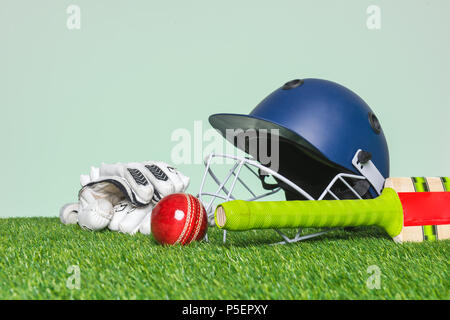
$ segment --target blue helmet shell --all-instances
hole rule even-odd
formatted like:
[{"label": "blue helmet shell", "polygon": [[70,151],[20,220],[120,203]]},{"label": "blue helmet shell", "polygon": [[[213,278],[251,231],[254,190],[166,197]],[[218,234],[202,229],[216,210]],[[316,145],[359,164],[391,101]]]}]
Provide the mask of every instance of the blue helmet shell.
[{"label": "blue helmet shell", "polygon": [[372,154],[372,161],[379,171],[386,179],[389,175],[389,153],[387,143],[382,129],[376,117],[370,107],[355,93],[343,86],[331,81],[310,78],[301,80],[294,80],[289,82],[269,95],[251,111],[249,115],[223,113],[211,115],[209,119],[210,124],[225,136],[225,129],[279,129],[280,136],[287,140],[316,159],[341,170],[344,169],[355,174],[359,174],[352,164],[352,159],[359,148]]}]

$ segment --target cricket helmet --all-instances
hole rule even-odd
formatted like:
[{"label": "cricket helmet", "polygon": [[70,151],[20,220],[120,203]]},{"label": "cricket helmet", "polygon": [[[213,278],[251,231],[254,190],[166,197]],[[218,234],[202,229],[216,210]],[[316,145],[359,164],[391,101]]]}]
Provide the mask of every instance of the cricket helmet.
[{"label": "cricket helmet", "polygon": [[[251,111],[249,115],[223,113],[211,115],[209,119],[210,124],[226,138],[226,129],[243,130],[253,129],[257,131],[277,129],[279,133],[279,167],[277,172],[306,190],[315,198],[319,197],[331,179],[339,173],[346,173],[366,176],[364,180],[358,179],[349,182],[362,198],[376,197],[383,186],[384,181],[389,175],[389,153],[387,143],[379,121],[369,106],[355,93],[343,86],[330,81],[318,79],[297,79],[286,83],[269,95]],[[278,180],[288,200],[302,198],[287,185]],[[231,142],[246,152],[247,143],[239,145],[235,136]],[[352,197],[348,190],[341,190],[339,195],[345,198]],[[252,156],[259,160],[258,154]]]},{"label": "cricket helmet", "polygon": [[[273,92],[263,100],[248,114],[219,113],[209,116],[210,125],[237,148],[252,157],[226,154],[210,154],[205,159],[206,170],[202,180],[199,196],[204,203],[210,219],[213,218],[215,206],[213,204],[215,200],[226,201],[235,199],[256,200],[268,197],[283,190],[285,200],[362,199],[377,197],[381,192],[385,180],[389,175],[389,153],[387,143],[379,121],[369,106],[356,94],[342,85],[330,81],[318,79],[297,79],[288,82]],[[235,163],[221,180],[212,168],[215,158],[225,158]],[[259,179],[264,190],[261,194],[256,193],[242,176],[244,169],[249,170]],[[211,176],[218,188],[213,192],[207,192],[205,185],[208,176]],[[240,184],[250,193],[247,198],[235,195],[235,188]],[[273,153],[268,159],[260,149],[264,145]],[[209,202],[204,200],[210,196]],[[252,148],[256,142],[257,148]],[[252,130],[255,134],[249,135]]]}]

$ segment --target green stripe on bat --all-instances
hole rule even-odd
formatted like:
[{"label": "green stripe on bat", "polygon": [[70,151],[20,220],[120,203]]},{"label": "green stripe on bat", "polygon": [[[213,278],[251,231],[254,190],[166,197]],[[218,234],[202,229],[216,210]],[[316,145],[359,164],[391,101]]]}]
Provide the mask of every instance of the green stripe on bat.
[{"label": "green stripe on bat", "polygon": [[[441,177],[440,179],[443,186],[444,191],[450,191],[450,179],[447,177]],[[437,226],[436,228],[436,236],[439,240],[439,234],[437,232]]]},{"label": "green stripe on bat", "polygon": [[450,191],[450,179],[447,177],[441,177],[441,181],[443,185],[445,191]]},{"label": "green stripe on bat", "polygon": [[[429,187],[426,178],[422,177],[413,177],[412,179],[414,186],[416,192],[429,192]],[[436,226],[432,225],[428,225],[426,226],[422,226],[423,236],[424,236],[424,240],[433,241],[437,240],[437,230]]]},{"label": "green stripe on bat", "polygon": [[415,191],[418,192],[428,192],[429,190],[429,188],[426,179],[423,177],[413,177],[412,179],[414,186]]}]

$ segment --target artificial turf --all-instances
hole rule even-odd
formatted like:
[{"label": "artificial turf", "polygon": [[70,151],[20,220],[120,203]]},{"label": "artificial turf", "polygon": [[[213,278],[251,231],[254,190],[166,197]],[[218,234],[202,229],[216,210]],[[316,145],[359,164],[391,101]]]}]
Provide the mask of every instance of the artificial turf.
[{"label": "artificial turf", "polygon": [[[139,234],[132,236],[109,231],[93,232],[83,230],[76,225],[63,226],[57,218],[10,218],[0,220],[0,299],[450,299],[449,263],[450,241],[396,244],[377,228],[363,228],[352,231],[334,231],[324,236],[295,244],[270,246],[272,242],[279,241],[279,237],[273,230],[230,233],[226,245],[221,243],[222,233],[214,227],[209,230],[209,243],[197,242],[185,247],[177,246],[169,247],[158,245],[152,237]],[[380,270],[380,289],[368,288],[367,279],[374,274]],[[80,270],[80,287],[69,289],[73,276],[73,264]]]}]

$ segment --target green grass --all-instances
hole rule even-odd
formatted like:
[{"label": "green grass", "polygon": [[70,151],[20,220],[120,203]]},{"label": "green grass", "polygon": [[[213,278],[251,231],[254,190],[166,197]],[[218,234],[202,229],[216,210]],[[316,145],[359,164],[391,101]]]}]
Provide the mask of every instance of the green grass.
[{"label": "green grass", "polygon": [[[152,238],[140,234],[133,236],[107,231],[91,232],[83,230],[76,226],[64,226],[55,218],[13,218],[0,220],[0,299],[449,299],[449,241],[418,243],[396,244],[376,228],[363,228],[353,232],[337,231],[316,239],[290,245],[269,246],[268,244],[280,240],[274,231],[255,231],[229,234],[229,241],[225,246],[221,242],[222,233],[216,229],[210,229],[210,243],[195,243],[186,247],[164,247],[156,244]],[[370,275],[367,270],[370,265],[377,265],[381,270],[380,289],[369,289],[365,283]],[[66,287],[67,280],[72,274],[66,271],[70,265],[79,265],[81,278],[80,289],[70,289]]]}]

